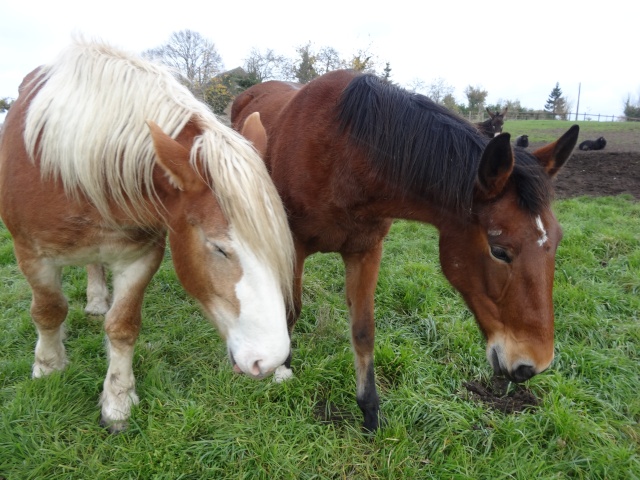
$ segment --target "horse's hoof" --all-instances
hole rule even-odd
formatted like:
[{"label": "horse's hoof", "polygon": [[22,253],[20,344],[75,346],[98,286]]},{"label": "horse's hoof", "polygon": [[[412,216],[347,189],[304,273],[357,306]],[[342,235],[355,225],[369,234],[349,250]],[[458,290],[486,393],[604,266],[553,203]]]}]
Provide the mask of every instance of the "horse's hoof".
[{"label": "horse's hoof", "polygon": [[274,381],[277,383],[281,383],[294,377],[292,370],[284,365],[280,365],[282,366],[277,367],[274,373]]},{"label": "horse's hoof", "polygon": [[365,418],[363,425],[363,432],[367,434],[375,434],[377,430],[386,427],[389,423],[386,417],[379,413],[378,413],[373,417]]},{"label": "horse's hoof", "polygon": [[112,421],[101,418],[100,425],[108,430],[110,434],[119,434],[125,431],[128,427],[128,422],[125,420]]},{"label": "horse's hoof", "polygon": [[87,304],[84,310],[86,314],[94,316],[100,316],[106,314],[110,307],[108,303],[96,301],[91,301],[93,302]]}]

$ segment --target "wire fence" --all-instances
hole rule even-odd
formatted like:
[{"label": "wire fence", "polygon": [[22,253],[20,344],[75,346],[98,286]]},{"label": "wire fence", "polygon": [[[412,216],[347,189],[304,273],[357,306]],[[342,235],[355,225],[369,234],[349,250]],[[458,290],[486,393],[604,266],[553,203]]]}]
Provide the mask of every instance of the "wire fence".
[{"label": "wire fence", "polygon": [[[534,112],[513,112],[509,111],[506,117],[510,120],[556,120],[579,121],[613,122],[616,121],[636,121],[640,122],[640,117],[630,117],[619,115],[609,115],[586,113],[570,113],[563,115],[558,115],[551,113],[542,111]],[[470,113],[466,116],[469,121],[474,122],[481,122],[490,118],[485,111],[478,113]]]}]

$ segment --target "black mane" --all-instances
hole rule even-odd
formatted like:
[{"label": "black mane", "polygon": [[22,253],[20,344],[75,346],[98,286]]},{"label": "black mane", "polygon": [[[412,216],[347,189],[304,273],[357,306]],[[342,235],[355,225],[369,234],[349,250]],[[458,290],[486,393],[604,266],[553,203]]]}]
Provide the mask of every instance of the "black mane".
[{"label": "black mane", "polygon": [[[408,92],[373,75],[363,74],[355,77],[344,90],[338,104],[337,114],[340,127],[343,133],[348,133],[358,147],[366,150],[373,167],[381,177],[396,185],[398,189],[435,200],[444,207],[461,212],[471,212],[475,182],[482,153],[489,140],[480,135],[476,126],[422,95]],[[550,179],[532,155],[517,147],[514,152],[516,159],[512,179],[519,194],[520,205],[536,214],[550,204],[552,191]]]}]

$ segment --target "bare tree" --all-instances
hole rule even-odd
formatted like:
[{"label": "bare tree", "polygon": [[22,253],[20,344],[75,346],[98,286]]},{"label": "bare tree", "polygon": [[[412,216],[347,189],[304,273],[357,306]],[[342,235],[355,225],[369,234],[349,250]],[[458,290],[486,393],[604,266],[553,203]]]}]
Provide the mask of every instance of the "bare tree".
[{"label": "bare tree", "polygon": [[322,75],[331,71],[339,69],[344,67],[344,62],[340,58],[339,53],[333,47],[322,47],[319,51],[316,56],[315,68],[318,75]]},{"label": "bare tree", "polygon": [[432,83],[428,85],[427,90],[427,96],[434,102],[439,104],[443,104],[444,99],[449,95],[453,95],[454,87],[449,84],[441,77],[440,77],[433,80]]},{"label": "bare tree", "polygon": [[222,59],[213,42],[204,38],[198,33],[187,29],[173,33],[167,43],[156,48],[148,50],[143,53],[145,57],[158,60],[172,68],[179,74],[181,80],[199,99],[204,99],[208,85],[213,77],[221,72],[223,68]]},{"label": "bare tree", "polygon": [[285,57],[281,55],[277,55],[272,49],[267,49],[263,54],[255,47],[251,49],[249,56],[244,61],[244,68],[249,76],[255,79],[255,83],[259,83],[265,81],[275,79],[285,79],[288,75],[289,63]]},{"label": "bare tree", "polygon": [[422,80],[416,77],[411,80],[408,84],[406,88],[410,91],[414,93],[420,93],[426,95],[427,88],[426,83]]}]

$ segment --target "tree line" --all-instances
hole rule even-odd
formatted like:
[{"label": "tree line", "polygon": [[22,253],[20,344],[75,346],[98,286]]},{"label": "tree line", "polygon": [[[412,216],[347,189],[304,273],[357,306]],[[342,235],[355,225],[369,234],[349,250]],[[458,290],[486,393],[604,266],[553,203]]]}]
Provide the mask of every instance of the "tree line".
[{"label": "tree line", "polygon": [[[278,54],[272,49],[260,50],[256,48],[251,49],[241,68],[225,71],[222,58],[214,43],[197,32],[188,29],[172,33],[165,44],[143,52],[144,57],[163,63],[171,68],[182,83],[199,99],[209,105],[215,113],[222,114],[236,95],[255,84],[270,80],[280,80],[293,81],[304,84],[330,71],[346,68],[377,75],[392,83],[390,62],[386,62],[383,67],[369,48],[359,49],[347,58],[341,58],[336,49],[326,46],[315,49],[310,42],[296,48],[297,57],[292,59]],[[567,119],[571,112],[572,104],[563,94],[558,81],[552,90],[543,109],[531,109],[522,106],[519,100],[500,100],[495,104],[485,104],[489,92],[480,86],[467,86],[464,91],[466,103],[457,101],[454,95],[454,88],[441,77],[428,84],[418,78],[404,88],[421,94],[463,116],[482,115],[485,109],[497,111],[507,108],[511,114],[541,114],[548,118]],[[634,103],[629,95],[624,105],[625,117],[640,117],[640,96]],[[12,98],[1,98],[0,103],[0,114],[11,107]]]},{"label": "tree line", "polygon": [[[296,57],[292,59],[278,54],[272,49],[261,50],[254,48],[250,51],[241,68],[224,72],[222,59],[214,44],[198,33],[190,30],[172,33],[167,43],[156,48],[145,51],[142,55],[166,64],[174,69],[183,83],[200,99],[209,105],[216,113],[221,114],[237,94],[254,84],[270,80],[293,81],[304,84],[332,70],[347,68],[377,75],[392,83],[390,62],[386,62],[383,67],[369,48],[360,49],[343,59],[335,48],[327,46],[315,49],[310,42],[296,48]],[[485,109],[500,110],[506,108],[513,113],[535,113],[546,112],[548,116],[566,119],[569,114],[571,105],[563,95],[558,83],[552,91],[543,110],[526,109],[518,100],[501,100],[495,105],[486,105],[488,91],[479,86],[470,85],[465,89],[466,103],[459,103],[454,96],[454,88],[441,77],[428,84],[416,79],[406,89],[422,94],[464,116],[477,114],[482,115]]]}]

